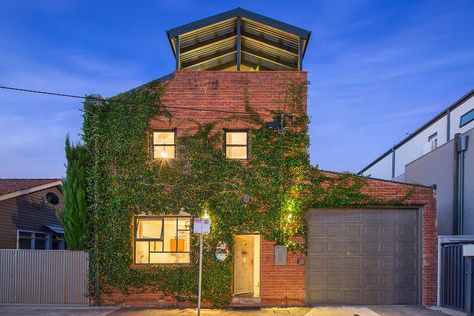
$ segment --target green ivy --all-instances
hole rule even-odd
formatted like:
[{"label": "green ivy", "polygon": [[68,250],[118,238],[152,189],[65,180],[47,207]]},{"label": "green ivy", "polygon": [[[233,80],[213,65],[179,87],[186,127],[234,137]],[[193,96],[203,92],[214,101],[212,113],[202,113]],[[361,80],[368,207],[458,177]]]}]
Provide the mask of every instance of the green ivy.
[{"label": "green ivy", "polygon": [[[221,147],[223,134],[212,129],[218,121],[197,126],[197,133],[177,139],[177,159],[165,161],[149,159],[149,122],[152,117],[172,116],[161,104],[162,86],[156,85],[116,97],[101,103],[88,101],[84,103],[83,141],[91,158],[87,167],[87,186],[90,224],[91,274],[94,281],[95,269],[99,267],[101,292],[105,293],[110,289],[118,289],[122,291],[158,289],[180,301],[195,301],[197,292],[198,240],[193,234],[191,240],[191,266],[151,266],[144,268],[133,267],[133,216],[141,213],[156,214],[176,214],[183,211],[199,217],[204,207],[208,208],[212,223],[212,233],[205,236],[203,263],[203,300],[218,306],[228,305],[232,294],[232,256],[222,263],[214,258],[217,242],[224,241],[232,248],[234,234],[258,233],[268,240],[287,245],[291,251],[306,251],[306,212],[309,207],[350,205],[367,202],[369,198],[361,193],[362,179],[351,175],[343,175],[332,191],[327,189],[327,181],[336,181],[325,177],[309,164],[309,139],[307,131],[308,118],[304,112],[306,84],[291,83],[288,87],[287,96],[274,115],[274,120],[284,119],[287,128],[280,132],[266,128],[264,121],[253,108],[246,93],[242,101],[248,115],[233,115],[220,120],[245,120],[252,124],[250,131],[250,155],[247,163],[226,159]],[[245,195],[251,199],[247,204],[242,201]],[[287,113],[298,113],[289,119]]]}]

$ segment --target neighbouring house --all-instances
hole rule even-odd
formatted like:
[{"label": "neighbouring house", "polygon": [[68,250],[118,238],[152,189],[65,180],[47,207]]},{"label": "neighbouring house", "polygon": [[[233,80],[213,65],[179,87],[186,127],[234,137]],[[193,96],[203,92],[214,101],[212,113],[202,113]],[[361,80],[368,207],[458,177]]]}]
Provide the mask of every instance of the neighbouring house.
[{"label": "neighbouring house", "polygon": [[465,95],[371,163],[360,171],[359,174],[370,177],[436,186],[436,194],[438,217],[438,230],[440,235],[458,235],[467,234],[474,235],[474,154],[469,145],[469,138],[473,139],[474,130],[474,89]]},{"label": "neighbouring house", "polygon": [[211,220],[211,233],[204,237],[203,284],[204,305],[224,306],[231,305],[378,304],[416,304],[433,305],[436,301],[437,247],[436,208],[433,189],[429,187],[320,171],[309,165],[307,125],[307,75],[302,66],[310,35],[309,31],[239,8],[172,29],[166,32],[177,64],[174,73],[105,101],[93,97],[84,103],[84,141],[91,158],[87,181],[91,207],[91,228],[95,241],[91,253],[95,301],[105,305],[190,306],[196,301],[199,239],[192,232],[193,217],[200,216],[207,210]]},{"label": "neighbouring house", "polygon": [[61,191],[62,179],[0,179],[0,249],[65,249],[64,232],[57,218],[56,213],[62,210],[63,197]]}]

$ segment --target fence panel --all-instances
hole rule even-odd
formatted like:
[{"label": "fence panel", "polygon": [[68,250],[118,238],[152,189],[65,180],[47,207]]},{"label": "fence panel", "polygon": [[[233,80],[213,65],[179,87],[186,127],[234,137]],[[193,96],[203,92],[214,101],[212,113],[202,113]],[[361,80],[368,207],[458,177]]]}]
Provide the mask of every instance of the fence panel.
[{"label": "fence panel", "polygon": [[450,244],[443,244],[441,250],[441,306],[464,311],[465,307],[465,290],[466,286],[465,281],[465,261],[462,250],[462,244],[458,243],[452,243]]},{"label": "fence panel", "polygon": [[88,305],[88,272],[89,260],[87,252],[79,251],[55,250],[30,250],[0,249],[0,304],[65,304]]}]

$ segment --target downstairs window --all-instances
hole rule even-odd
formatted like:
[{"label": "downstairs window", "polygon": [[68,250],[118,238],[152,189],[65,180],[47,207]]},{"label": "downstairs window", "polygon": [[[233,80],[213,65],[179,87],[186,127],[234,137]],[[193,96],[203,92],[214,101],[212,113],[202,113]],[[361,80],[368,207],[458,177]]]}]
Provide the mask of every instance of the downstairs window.
[{"label": "downstairs window", "polygon": [[135,219],[135,230],[134,234],[135,252],[135,264],[186,264],[190,263],[190,241],[191,217],[187,216],[137,216]]}]

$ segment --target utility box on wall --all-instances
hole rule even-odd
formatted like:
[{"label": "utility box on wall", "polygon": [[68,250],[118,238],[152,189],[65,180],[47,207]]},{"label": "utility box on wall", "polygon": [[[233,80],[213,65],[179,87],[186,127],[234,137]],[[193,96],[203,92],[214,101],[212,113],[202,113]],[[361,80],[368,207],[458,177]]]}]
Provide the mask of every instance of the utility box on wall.
[{"label": "utility box on wall", "polygon": [[283,245],[275,245],[274,248],[274,265],[287,265],[287,247]]}]

